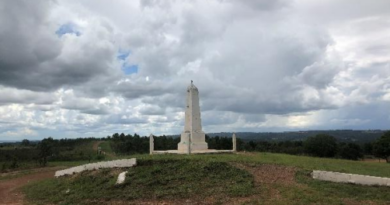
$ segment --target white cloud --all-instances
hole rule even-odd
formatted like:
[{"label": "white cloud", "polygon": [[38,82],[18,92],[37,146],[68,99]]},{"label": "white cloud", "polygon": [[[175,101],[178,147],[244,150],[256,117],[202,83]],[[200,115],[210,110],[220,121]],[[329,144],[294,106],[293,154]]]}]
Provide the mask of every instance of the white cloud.
[{"label": "white cloud", "polygon": [[[37,138],[52,135],[57,137],[102,136],[116,132],[137,132],[143,134],[176,134],[182,131],[185,90],[190,80],[194,80],[200,91],[204,127],[206,131],[278,131],[296,129],[378,128],[389,129],[389,111],[384,106],[389,100],[390,52],[390,5],[386,0],[373,2],[344,0],[320,2],[306,1],[194,1],[132,1],[120,0],[112,4],[102,0],[72,1],[36,1],[32,3],[19,0],[0,3],[0,7],[10,8],[0,14],[0,99],[0,133],[1,137],[28,130],[25,134]],[[137,66],[139,72],[129,75],[122,72],[122,64]],[[65,25],[72,25],[73,32],[57,35],[58,29]],[[117,57],[122,51],[130,54],[122,59]]]}]

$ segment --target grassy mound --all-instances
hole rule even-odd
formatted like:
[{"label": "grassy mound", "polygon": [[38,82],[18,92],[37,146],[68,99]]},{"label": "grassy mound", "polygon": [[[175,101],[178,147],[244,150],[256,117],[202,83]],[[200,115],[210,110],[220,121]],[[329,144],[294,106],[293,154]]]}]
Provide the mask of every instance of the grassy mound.
[{"label": "grassy mound", "polygon": [[230,198],[241,197],[251,195],[254,191],[254,185],[253,176],[243,170],[234,167],[225,162],[216,162],[196,160],[139,160],[137,167],[129,168],[125,183],[121,185],[115,185],[116,178],[120,171],[114,171],[109,169],[89,172],[84,172],[77,176],[46,180],[25,187],[24,191],[29,201],[35,202],[39,204],[91,204],[120,201],[127,201],[162,200],[173,201],[191,199],[191,201],[201,201],[205,199],[217,202],[224,202]]}]

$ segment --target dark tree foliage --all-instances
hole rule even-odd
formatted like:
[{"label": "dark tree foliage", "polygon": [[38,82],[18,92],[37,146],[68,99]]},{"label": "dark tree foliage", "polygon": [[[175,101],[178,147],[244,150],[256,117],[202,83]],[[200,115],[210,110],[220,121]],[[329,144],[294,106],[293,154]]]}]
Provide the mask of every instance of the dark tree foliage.
[{"label": "dark tree foliage", "polygon": [[[303,141],[310,137],[314,136],[318,134],[326,134],[335,137],[338,141],[343,142],[353,142],[361,144],[363,143],[370,142],[374,140],[378,139],[383,135],[384,131],[380,130],[314,130],[310,131],[302,131],[280,132],[263,132],[259,133],[251,132],[242,132],[236,133],[239,138],[247,142],[251,141],[256,141],[260,140],[265,141]],[[234,133],[209,133],[208,135],[211,137],[218,135],[220,136],[224,134],[230,136]]]},{"label": "dark tree foliage", "polygon": [[208,143],[208,147],[209,149],[226,150],[231,150],[233,147],[232,138],[226,137],[214,136],[216,137],[209,137],[207,134],[206,136],[206,142]]},{"label": "dark tree foliage", "polygon": [[27,139],[23,139],[21,143],[22,146],[29,146],[30,145],[30,141]]},{"label": "dark tree foliage", "polygon": [[[132,135],[128,134],[129,135],[115,133],[112,137],[112,148],[116,153],[121,154],[149,153],[149,137],[141,137],[137,134]],[[164,136],[154,136],[154,150],[176,150],[177,146],[180,141],[180,137],[174,137],[168,136],[162,135]],[[206,141],[208,144],[209,149],[230,150],[232,149],[232,138],[226,137],[218,137],[220,136],[210,138],[210,137],[206,135]],[[237,145],[239,150],[243,142],[237,138]]]},{"label": "dark tree foliage", "polygon": [[123,133],[120,134],[116,133],[111,137],[112,143],[112,148],[116,153],[121,154],[130,154],[141,153],[145,153],[149,152],[149,138],[147,137],[141,137],[137,134],[131,135],[130,134],[126,135]]},{"label": "dark tree foliage", "polygon": [[[155,137],[154,140],[155,145],[154,149],[157,150],[175,150],[177,149],[177,145],[180,141],[180,138],[166,137],[168,136],[162,135],[164,136]],[[149,146],[147,150],[148,152],[149,150]]]},{"label": "dark tree foliage", "polygon": [[390,131],[388,131],[384,133],[381,138],[374,142],[373,149],[374,155],[379,158],[386,159],[387,162],[390,163]]},{"label": "dark tree foliage", "polygon": [[52,153],[50,156],[50,161],[72,161],[85,160],[89,160],[92,158],[91,157],[86,151],[79,148],[80,147],[86,146],[86,147],[90,146],[90,142],[92,141],[99,140],[95,138],[77,138],[75,139],[63,139],[57,140],[53,139],[51,144],[52,148]]},{"label": "dark tree foliage", "polygon": [[9,161],[13,158],[15,158],[19,161],[32,161],[36,160],[38,155],[38,150],[36,149],[21,148],[17,149],[13,149],[7,150],[9,149],[4,150],[0,149],[0,161]]},{"label": "dark tree foliage", "polygon": [[339,146],[339,154],[341,158],[346,159],[354,160],[358,160],[358,159],[363,157],[363,152],[361,148],[358,144],[354,143],[340,143]]},{"label": "dark tree foliage", "polygon": [[306,153],[313,156],[322,157],[334,157],[337,153],[337,142],[335,138],[329,135],[323,134],[319,134],[313,137],[309,137],[304,143],[304,149]]},{"label": "dark tree foliage", "polygon": [[54,142],[53,138],[49,137],[49,138],[44,139],[38,144],[39,156],[39,162],[41,166],[46,166],[47,162],[47,158],[54,153],[52,149],[54,144]]},{"label": "dark tree foliage", "polygon": [[365,155],[371,155],[375,154],[373,152],[373,145],[372,141],[371,143],[366,142],[368,143],[364,143],[363,147],[363,151]]}]

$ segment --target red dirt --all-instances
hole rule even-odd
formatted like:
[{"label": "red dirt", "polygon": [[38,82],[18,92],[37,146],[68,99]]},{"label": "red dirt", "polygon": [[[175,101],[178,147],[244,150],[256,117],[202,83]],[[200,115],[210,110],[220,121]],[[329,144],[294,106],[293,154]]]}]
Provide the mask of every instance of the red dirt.
[{"label": "red dirt", "polygon": [[279,165],[267,164],[260,165],[240,164],[232,164],[235,166],[241,169],[247,170],[250,173],[254,176],[254,181],[255,179],[256,184],[272,184],[277,183],[290,185],[292,184],[296,184],[295,179],[296,168],[292,167],[288,167]]},{"label": "red dirt", "polygon": [[98,150],[98,147],[101,142],[102,144],[102,141],[97,141],[93,143],[93,150],[96,151]]},{"label": "red dirt", "polygon": [[54,177],[55,168],[43,168],[45,169],[41,169],[37,170],[33,173],[18,177],[13,179],[0,181],[0,205],[22,205],[23,203],[24,195],[20,192],[19,188],[32,182],[35,181]]},{"label": "red dirt", "polygon": [[365,162],[372,163],[386,163],[386,160],[384,159],[364,159],[361,161]]}]

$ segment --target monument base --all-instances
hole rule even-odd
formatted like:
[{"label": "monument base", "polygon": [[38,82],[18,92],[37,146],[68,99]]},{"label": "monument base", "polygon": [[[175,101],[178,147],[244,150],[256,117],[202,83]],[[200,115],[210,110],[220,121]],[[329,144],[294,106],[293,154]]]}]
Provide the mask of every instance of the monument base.
[{"label": "monument base", "polygon": [[[205,141],[205,133],[201,132],[202,133],[197,133],[193,132],[191,139],[192,140],[190,146],[191,152],[199,150],[206,150],[208,149],[208,145]],[[189,144],[190,133],[188,132],[183,132],[181,135],[181,141],[182,142],[178,143],[178,151],[181,152],[188,152],[188,147],[189,149],[188,142]]]},{"label": "monument base", "polygon": [[[204,150],[196,150],[190,153],[193,154],[222,154],[231,153],[235,153],[235,151],[231,150],[219,150],[211,149],[208,149]],[[158,151],[153,151],[152,154],[188,154],[187,150],[183,151],[177,150],[156,150]]]},{"label": "monument base", "polygon": [[[207,143],[191,143],[190,148],[191,146],[191,152],[199,150],[208,150],[208,146]],[[178,145],[178,150],[181,152],[187,152],[188,148],[188,142],[183,142],[182,144],[181,141]]]}]

